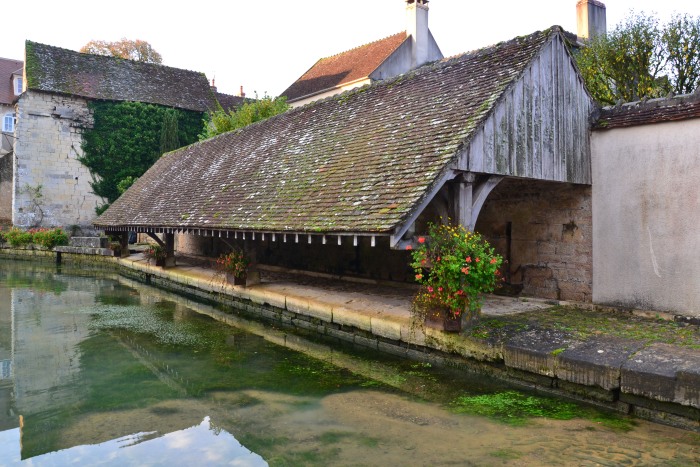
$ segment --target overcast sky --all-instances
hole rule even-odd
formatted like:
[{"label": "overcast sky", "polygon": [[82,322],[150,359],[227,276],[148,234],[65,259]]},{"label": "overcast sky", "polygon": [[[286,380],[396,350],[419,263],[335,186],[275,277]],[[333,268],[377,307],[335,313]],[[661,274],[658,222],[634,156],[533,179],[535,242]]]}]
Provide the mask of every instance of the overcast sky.
[{"label": "overcast sky", "polygon": [[[162,56],[165,65],[204,72],[210,80],[214,77],[219,91],[237,95],[241,84],[249,97],[255,91],[277,96],[319,59],[405,30],[405,0],[211,0],[199,2],[176,0],[165,1],[143,0],[35,0],[19,4],[19,11],[3,24],[3,39],[0,43],[0,57],[23,59],[25,39],[75,50],[94,39],[113,41],[123,38],[147,40]],[[429,21],[430,28],[444,55],[451,56],[556,25],[576,33],[576,0],[431,0]],[[696,0],[607,0],[608,29],[624,19],[633,8],[635,12],[655,13],[664,21],[677,11],[700,17],[700,2]]]}]

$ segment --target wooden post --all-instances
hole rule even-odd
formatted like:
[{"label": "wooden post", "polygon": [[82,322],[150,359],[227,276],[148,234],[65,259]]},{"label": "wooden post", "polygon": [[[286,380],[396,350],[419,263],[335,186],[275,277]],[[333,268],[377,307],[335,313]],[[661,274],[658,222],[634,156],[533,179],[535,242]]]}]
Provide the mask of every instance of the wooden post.
[{"label": "wooden post", "polygon": [[164,233],[164,243],[166,254],[165,267],[171,267],[175,266],[175,256],[174,251],[175,237],[173,233]]},{"label": "wooden post", "polygon": [[120,255],[121,257],[128,256],[129,254],[129,242],[128,244],[129,236],[129,232],[127,231],[125,232],[119,232],[118,235],[120,246],[120,251],[121,249]]},{"label": "wooden post", "polygon": [[473,196],[474,175],[467,172],[457,184],[455,192],[455,213],[456,217],[455,221],[469,230],[472,231],[474,227],[472,224]]},{"label": "wooden post", "polygon": [[246,285],[247,286],[255,285],[260,283],[260,273],[257,267],[257,252],[255,243],[252,241],[244,241],[244,252],[248,257],[250,261],[247,274]]}]

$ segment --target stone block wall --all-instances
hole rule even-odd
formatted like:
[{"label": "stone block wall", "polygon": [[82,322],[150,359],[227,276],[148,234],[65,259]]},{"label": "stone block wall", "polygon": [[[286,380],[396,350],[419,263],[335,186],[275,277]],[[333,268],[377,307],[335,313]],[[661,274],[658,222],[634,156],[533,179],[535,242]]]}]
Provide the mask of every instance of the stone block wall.
[{"label": "stone block wall", "polygon": [[46,226],[61,226],[66,228],[77,225],[90,231],[92,220],[96,217],[95,207],[103,201],[93,194],[90,185],[92,178],[87,168],[77,160],[81,154],[82,130],[92,124],[92,119],[85,99],[31,91],[26,91],[19,100],[15,150],[16,162],[12,211],[14,224],[21,227]]},{"label": "stone block wall", "polygon": [[505,179],[493,190],[483,207],[478,219],[475,230],[483,234],[509,262],[504,273],[517,290],[521,285],[523,295],[562,300],[590,302],[592,294],[592,231],[591,186],[527,180]]}]

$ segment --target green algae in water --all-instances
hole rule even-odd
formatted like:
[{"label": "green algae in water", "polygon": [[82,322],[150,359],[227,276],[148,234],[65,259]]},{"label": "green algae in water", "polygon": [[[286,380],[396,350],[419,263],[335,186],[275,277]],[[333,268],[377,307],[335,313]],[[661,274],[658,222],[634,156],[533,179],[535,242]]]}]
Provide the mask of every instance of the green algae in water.
[{"label": "green algae in water", "polygon": [[191,346],[199,347],[212,345],[214,341],[205,337],[192,322],[172,321],[172,318],[161,316],[156,310],[141,306],[98,305],[89,311],[94,316],[89,328],[93,330],[102,330],[119,329],[136,333],[148,334],[154,337],[161,343],[165,344]]},{"label": "green algae in water", "polygon": [[568,402],[546,397],[533,396],[514,391],[497,392],[499,393],[471,396],[459,396],[452,404],[453,410],[458,413],[465,413],[484,416],[507,424],[519,426],[526,425],[532,418],[546,418],[560,420],[569,420],[577,418],[586,419],[599,423],[608,428],[624,431],[630,431],[634,422],[625,418]]}]

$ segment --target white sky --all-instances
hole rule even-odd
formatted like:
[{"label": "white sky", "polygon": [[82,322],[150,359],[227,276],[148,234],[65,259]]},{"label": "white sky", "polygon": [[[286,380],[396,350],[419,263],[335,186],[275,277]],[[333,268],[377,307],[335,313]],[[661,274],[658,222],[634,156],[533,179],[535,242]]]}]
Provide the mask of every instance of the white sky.
[{"label": "white sky", "polygon": [[[76,50],[92,39],[113,41],[123,38],[147,40],[162,56],[165,65],[204,72],[209,79],[215,77],[219,92],[237,94],[241,84],[249,97],[254,93],[277,95],[314,64],[316,60],[405,30],[405,0],[212,0],[201,2],[177,0],[34,0],[21,4],[20,13],[11,15],[10,21],[3,21],[3,39],[0,43],[0,58],[24,59],[24,39]],[[530,33],[557,24],[572,32],[576,32],[576,0],[431,0],[430,5],[430,28],[444,55],[450,56]],[[700,2],[693,0],[606,0],[608,30],[624,19],[633,8],[635,12],[655,13],[663,22],[676,12],[700,16]]]}]

